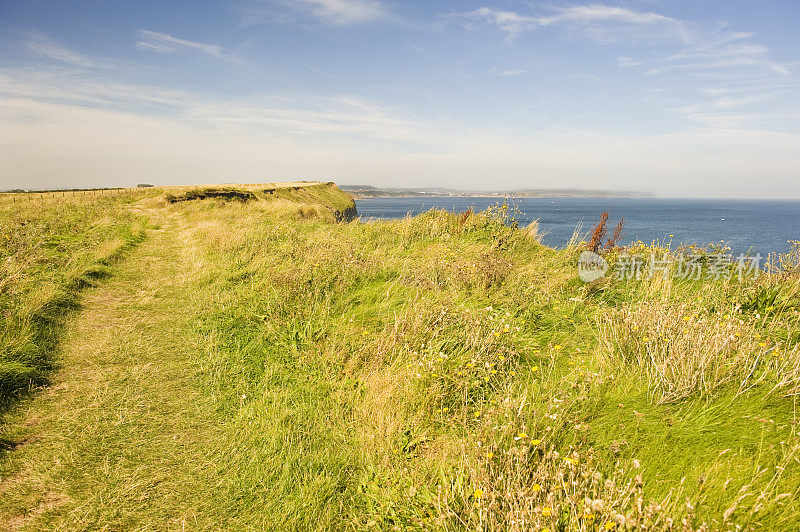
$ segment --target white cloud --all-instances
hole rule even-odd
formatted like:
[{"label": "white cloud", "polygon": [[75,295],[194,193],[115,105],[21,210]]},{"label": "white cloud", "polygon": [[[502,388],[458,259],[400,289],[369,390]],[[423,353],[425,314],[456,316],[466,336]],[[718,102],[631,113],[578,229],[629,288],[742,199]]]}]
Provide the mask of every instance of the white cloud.
[{"label": "white cloud", "polygon": [[[513,38],[523,32],[550,26],[562,26],[581,31],[595,40],[605,42],[643,38],[668,37],[686,40],[686,29],[681,21],[654,12],[643,12],[598,4],[585,6],[577,6],[561,8],[551,8],[547,13],[535,14],[525,14],[499,9],[484,7],[457,15],[471,22],[481,22],[495,26],[506,33],[509,38]],[[641,29],[646,27],[646,33]]]},{"label": "white cloud", "polygon": [[292,135],[305,135],[321,133],[334,133],[359,136],[370,139],[391,139],[403,141],[417,139],[413,124],[392,108],[354,97],[307,97],[275,95],[249,99],[227,100],[208,99],[192,93],[149,86],[112,82],[97,82],[78,71],[29,70],[12,72],[0,69],[0,94],[6,94],[18,101],[28,100],[89,109],[136,113],[144,115],[160,115],[196,125],[202,129],[240,133],[256,130]]},{"label": "white cloud", "polygon": [[361,24],[378,20],[393,18],[391,10],[381,0],[265,0],[259,4],[250,6],[245,11],[245,21],[249,23],[261,23],[266,19],[284,21],[295,19],[299,17],[311,17],[333,25],[348,25]]},{"label": "white cloud", "polygon": [[148,50],[164,53],[176,53],[180,51],[195,51],[211,55],[220,58],[228,58],[220,46],[182,39],[174,37],[169,34],[146,30],[139,30],[138,33],[139,38],[135,44],[139,49]]},{"label": "white cloud", "polygon": [[553,23],[565,21],[578,22],[588,24],[601,21],[609,21],[622,22],[631,24],[644,25],[667,23],[674,24],[680,22],[675,19],[652,12],[638,12],[622,8],[608,6],[600,4],[585,6],[577,6],[561,9],[559,14],[550,18]]},{"label": "white cloud", "polygon": [[31,32],[28,36],[27,47],[29,51],[38,56],[77,66],[86,67],[98,66],[97,62],[85,56],[58,44],[45,35],[39,32]]},{"label": "white cloud", "polygon": [[494,9],[486,7],[483,7],[476,10],[462,14],[463,17],[470,20],[482,21],[496,26],[503,31],[507,33],[509,37],[513,37],[521,32],[545,25],[540,17],[520,15],[514,12]]},{"label": "white cloud", "polygon": [[507,70],[495,69],[494,68],[487,71],[487,75],[494,75],[506,77],[513,77],[522,75],[527,73],[527,70],[511,69]]},{"label": "white cloud", "polygon": [[[0,153],[2,188],[111,185],[141,182],[176,183],[275,180],[317,176],[345,183],[405,184],[410,187],[431,184],[469,188],[509,188],[570,186],[591,188],[650,189],[669,195],[762,195],[766,192],[799,198],[800,135],[734,128],[719,129],[699,128],[679,133],[645,136],[630,136],[554,127],[525,135],[494,132],[460,123],[420,120],[396,108],[354,97],[304,97],[298,94],[229,99],[146,86],[104,82],[58,70],[0,71]],[[735,126],[719,117],[707,116],[703,119],[725,126]],[[487,175],[495,178],[487,186]]]},{"label": "white cloud", "polygon": [[[659,98],[649,96],[644,100],[707,127],[761,127],[766,123],[787,125],[789,121],[783,120],[768,107],[782,96],[789,102],[788,91],[797,93],[798,85],[793,79],[792,65],[782,64],[772,59],[770,49],[757,41],[754,33],[733,30],[724,24],[682,20],[649,11],[640,11],[596,3],[582,6],[541,8],[521,13],[487,7],[483,7],[457,16],[472,30],[479,24],[496,27],[512,39],[525,32],[549,29],[565,33],[573,40],[628,45],[637,56],[621,55],[616,60],[619,69],[640,69],[645,76],[656,78],[668,88]],[[700,91],[692,93],[692,84],[686,80],[713,80],[717,85],[715,91],[735,90],[741,92],[734,97],[709,98]],[[763,87],[789,81],[785,90],[776,92]],[[725,111],[746,106],[755,108],[751,114]],[[761,106],[762,114],[756,112],[755,105]]]},{"label": "white cloud", "polygon": [[636,58],[624,56],[617,57],[617,63],[619,68],[624,69],[631,68],[642,65],[642,62],[635,59]]}]

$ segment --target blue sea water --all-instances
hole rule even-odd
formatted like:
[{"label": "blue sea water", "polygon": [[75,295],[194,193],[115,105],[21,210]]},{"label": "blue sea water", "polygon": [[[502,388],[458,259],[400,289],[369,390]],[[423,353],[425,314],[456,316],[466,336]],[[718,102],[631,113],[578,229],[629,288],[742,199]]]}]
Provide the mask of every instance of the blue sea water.
[{"label": "blue sea water", "polygon": [[[541,198],[518,198],[514,200],[521,214],[517,218],[522,227],[538,218],[545,245],[560,247],[566,244],[579,224],[588,232],[604,210],[609,211],[612,228],[621,217],[625,218],[624,243],[641,240],[646,243],[654,241],[703,245],[723,242],[730,247],[733,253],[760,253],[763,257],[772,252],[787,252],[790,248],[788,240],[800,240],[800,201],[794,200],[779,201],[761,200],[631,198],[580,198],[545,197]],[[394,219],[436,208],[459,212],[469,209],[480,211],[503,200],[495,197],[443,197],[357,199],[357,209],[362,220],[379,219]]]}]

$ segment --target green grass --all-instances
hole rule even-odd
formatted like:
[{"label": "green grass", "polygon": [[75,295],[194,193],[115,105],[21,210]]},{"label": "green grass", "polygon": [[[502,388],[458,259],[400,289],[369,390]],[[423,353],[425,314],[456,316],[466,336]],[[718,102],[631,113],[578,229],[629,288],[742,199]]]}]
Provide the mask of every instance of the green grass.
[{"label": "green grass", "polygon": [[[800,377],[796,274],[762,276],[755,280],[677,282],[646,279],[585,285],[577,279],[578,243],[558,251],[538,244],[534,234],[504,225],[505,210],[461,216],[435,211],[393,223],[331,223],[348,205],[335,189],[323,186],[316,190],[289,190],[242,202],[213,199],[166,204],[154,196],[135,211],[160,228],[119,265],[69,331],[60,378],[68,392],[31,400],[12,414],[9,432],[18,442],[32,434],[83,433],[82,442],[52,437],[6,453],[2,469],[5,482],[0,513],[33,528],[147,528],[154,525],[261,530],[401,529],[622,530],[636,527],[793,530],[800,507],[796,399]],[[103,315],[109,322],[103,335],[89,325]],[[58,504],[38,503],[35,493],[51,493]],[[95,367],[101,387],[80,375]]]},{"label": "green grass", "polygon": [[143,219],[120,207],[127,200],[109,195],[64,201],[7,203],[0,211],[0,357],[0,409],[6,408],[14,398],[31,387],[43,384],[57,360],[58,339],[63,327],[64,314],[79,307],[77,296],[82,288],[92,285],[108,274],[109,267],[119,255],[137,243],[143,236]]}]

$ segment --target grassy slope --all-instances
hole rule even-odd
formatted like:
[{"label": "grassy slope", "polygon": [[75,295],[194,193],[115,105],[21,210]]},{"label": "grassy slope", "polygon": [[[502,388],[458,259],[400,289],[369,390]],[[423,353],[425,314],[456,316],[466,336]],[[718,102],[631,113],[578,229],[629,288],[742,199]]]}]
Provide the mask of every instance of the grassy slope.
[{"label": "grassy slope", "polygon": [[[400,222],[334,225],[315,215],[299,202],[222,202],[207,200],[153,208],[149,215],[163,218],[163,234],[141,251],[152,266],[125,262],[117,280],[96,298],[115,304],[86,309],[138,327],[122,327],[95,357],[86,347],[102,340],[78,323],[68,353],[89,359],[64,362],[68,393],[35,401],[10,424],[16,438],[45,433],[45,440],[20,447],[4,459],[3,503],[1,513],[18,518],[36,507],[20,524],[60,522],[67,528],[110,525],[144,528],[147,522],[258,529],[405,528],[622,528],[647,522],[659,529],[671,519],[688,526],[793,528],[799,504],[795,401],[797,350],[796,280],[668,284],[649,280],[610,283],[590,291],[575,278],[573,249],[553,251],[490,217],[432,213]],[[76,370],[87,365],[100,367],[102,394]],[[780,304],[758,303],[765,286],[777,287]],[[86,442],[55,437],[70,432],[86,434]],[[686,364],[662,359],[666,346]],[[33,415],[40,425],[25,425]],[[66,407],[80,414],[63,416]]]},{"label": "grassy slope", "polygon": [[11,400],[30,386],[43,383],[54,364],[64,313],[77,307],[77,296],[80,289],[95,282],[107,274],[110,264],[123,252],[139,241],[142,235],[142,218],[123,208],[130,197],[107,194],[87,197],[79,196],[66,200],[11,201],[6,198],[0,208],[0,324],[0,409],[6,408]]},{"label": "grassy slope", "polygon": [[[234,496],[256,516],[291,527],[433,526],[584,527],[673,521],[724,529],[731,522],[791,529],[799,509],[795,405],[797,320],[796,307],[765,319],[735,309],[737,302],[750,301],[761,285],[736,282],[665,284],[650,280],[611,284],[589,296],[574,274],[574,250],[552,251],[485,217],[461,218],[440,213],[384,224],[334,226],[312,222],[282,226],[253,223],[249,210],[232,207],[228,213],[217,212],[203,229],[227,303],[215,311],[204,330],[218,340],[221,361],[214,393],[227,394],[232,416],[241,419],[234,434],[252,451],[232,458]],[[655,362],[620,360],[621,354],[659,352],[668,346],[687,361],[714,352],[714,360],[700,360],[659,379]],[[790,301],[796,301],[796,281],[777,284]],[[666,322],[653,321],[652,308],[664,308]],[[276,464],[286,467],[264,469],[253,464]],[[207,210],[190,214],[207,221]]]}]

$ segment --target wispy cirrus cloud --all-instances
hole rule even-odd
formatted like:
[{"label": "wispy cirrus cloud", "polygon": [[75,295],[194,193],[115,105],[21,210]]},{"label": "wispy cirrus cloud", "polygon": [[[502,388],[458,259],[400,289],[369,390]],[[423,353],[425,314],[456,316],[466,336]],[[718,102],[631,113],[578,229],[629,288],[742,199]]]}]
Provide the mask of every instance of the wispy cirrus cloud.
[{"label": "wispy cirrus cloud", "polygon": [[76,66],[85,67],[93,67],[101,64],[96,60],[92,59],[66,47],[62,46],[46,35],[41,32],[29,32],[26,44],[27,50],[37,56],[57,61]]},{"label": "wispy cirrus cloud", "polygon": [[636,67],[642,65],[641,61],[639,61],[632,57],[625,56],[621,56],[617,58],[617,64],[619,68],[624,69]]},{"label": "wispy cirrus cloud", "polygon": [[[262,95],[241,99],[208,95],[83,76],[88,69],[44,67],[38,70],[0,69],[0,110],[7,119],[0,127],[0,158],[8,169],[6,186],[51,187],[54,167],[62,185],[136,183],[144,174],[165,183],[219,182],[220,177],[253,180],[269,169],[271,179],[290,179],[299,176],[338,176],[354,183],[379,176],[387,183],[402,178],[411,187],[435,181],[443,186],[476,187],[486,182],[486,174],[504,168],[496,187],[516,186],[528,179],[533,165],[544,175],[541,186],[558,186],[567,176],[575,186],[634,186],[641,181],[642,168],[650,168],[659,192],[719,195],[719,185],[738,180],[743,184],[734,193],[760,195],[773,183],[782,194],[799,192],[796,184],[798,135],[730,129],[726,117],[705,115],[698,118],[718,125],[717,129],[696,129],[688,132],[636,137],[555,127],[525,135],[503,134],[461,123],[421,120],[399,108],[353,96]],[[764,174],[768,177],[755,183],[750,177]],[[699,186],[695,175],[706,177]],[[443,181],[441,175],[458,176]]]},{"label": "wispy cirrus cloud", "polygon": [[387,5],[379,0],[262,0],[258,3],[249,5],[245,10],[245,21],[249,23],[260,23],[266,20],[277,20],[283,22],[306,18],[312,18],[322,22],[334,25],[353,25],[362,24],[378,20],[393,18],[393,14]]},{"label": "wispy cirrus cloud", "polygon": [[[570,41],[630,46],[630,54],[617,56],[616,64],[619,69],[635,71],[677,90],[661,89],[658,95],[647,95],[646,101],[707,127],[760,127],[764,123],[785,123],[781,116],[768,108],[797,95],[799,86],[792,72],[792,66],[774,60],[768,47],[758,42],[755,33],[734,30],[723,23],[682,20],[652,11],[642,11],[597,3],[583,6],[538,8],[520,12],[488,7],[454,15],[470,30],[486,27],[495,28],[505,34],[508,41],[512,41],[526,33],[557,31],[569,37]],[[711,96],[706,92],[685,90],[687,79],[716,84],[708,89],[721,92],[736,90],[736,96]],[[780,90],[764,88],[783,84]]]},{"label": "wispy cirrus cloud", "polygon": [[639,28],[646,27],[649,34],[654,36],[653,29],[659,29],[661,33],[685,38],[686,30],[683,23],[679,20],[653,12],[644,12],[600,4],[554,8],[542,13],[522,14],[516,12],[493,8],[485,7],[456,15],[467,21],[468,28],[480,23],[495,26],[507,34],[508,38],[513,38],[523,32],[551,26],[569,26],[583,31],[596,40],[603,42],[617,41],[625,37],[629,38],[640,32]]},{"label": "wispy cirrus cloud", "polygon": [[221,46],[183,39],[175,37],[169,34],[142,29],[138,31],[138,38],[136,45],[139,49],[171,54],[183,51],[193,51],[207,54],[218,58],[225,59],[229,58]]},{"label": "wispy cirrus cloud", "polygon": [[513,77],[523,75],[527,73],[527,70],[515,69],[505,69],[507,70],[493,68],[486,71],[487,75],[493,75],[505,77]]}]

